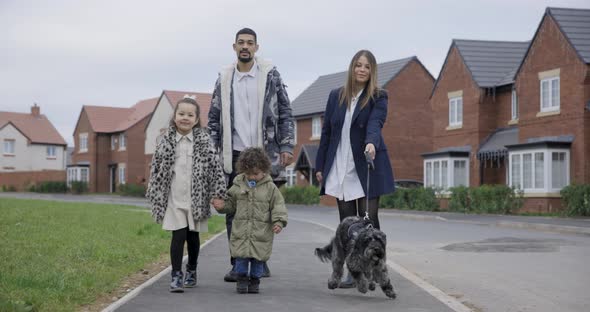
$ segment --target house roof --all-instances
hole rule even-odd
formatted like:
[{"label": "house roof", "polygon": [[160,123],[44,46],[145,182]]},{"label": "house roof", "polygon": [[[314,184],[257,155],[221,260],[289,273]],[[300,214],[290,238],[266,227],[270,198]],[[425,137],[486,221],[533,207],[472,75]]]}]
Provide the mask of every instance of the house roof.
[{"label": "house roof", "polygon": [[457,146],[441,148],[433,152],[425,153],[421,154],[422,157],[426,159],[438,157],[468,157],[471,150],[471,146],[470,145],[466,145],[464,146]]},{"label": "house roof", "polygon": [[299,155],[295,164],[295,170],[304,170],[315,169],[315,162],[318,150],[319,150],[319,144],[304,144],[301,148]]},{"label": "house roof", "polygon": [[519,143],[506,145],[507,148],[511,150],[516,150],[536,148],[569,148],[575,139],[574,135],[568,134],[570,135],[549,136],[529,138],[523,143]]},{"label": "house roof", "polygon": [[45,115],[42,114],[35,116],[30,113],[26,113],[4,112],[0,111],[0,129],[10,123],[16,128],[33,143],[44,144],[67,145],[66,141],[64,139],[55,128]]},{"label": "house roof", "polygon": [[127,118],[122,121],[117,127],[116,131],[123,131],[129,128],[137,123],[153,112],[158,102],[158,97],[152,98],[140,101],[130,108],[131,112],[127,116]]},{"label": "house roof", "polygon": [[482,143],[480,148],[477,153],[477,158],[481,160],[495,160],[504,157],[508,156],[508,151],[506,147],[507,145],[518,144],[518,134],[519,132],[517,127],[511,127],[509,128],[500,128],[495,131]]},{"label": "house roof", "polygon": [[[326,104],[330,91],[343,85],[346,79],[347,71],[343,71],[337,73],[320,76],[295,99],[292,103],[293,117],[302,116],[324,112]],[[377,64],[378,79],[377,83],[379,87],[383,87],[399,73],[407,64],[413,60],[419,61],[416,56],[406,58]]]},{"label": "house roof", "polygon": [[176,103],[180,100],[186,95],[195,96],[200,108],[200,114],[201,124],[205,126],[208,122],[208,115],[212,98],[212,94],[206,93],[192,92],[186,91],[182,91],[164,90],[162,96],[166,96],[169,102],[174,109],[176,107]]},{"label": "house roof", "polygon": [[475,82],[482,88],[503,86],[514,82],[516,72],[529,46],[529,42],[497,41],[463,40],[454,39],[451,47],[456,46],[462,58],[469,70]]},{"label": "house roof", "polygon": [[562,32],[583,61],[588,64],[590,63],[590,9],[553,8],[547,8],[546,14],[551,15],[558,25]]},{"label": "house roof", "polygon": [[151,98],[140,101],[133,106],[129,108],[84,105],[83,109],[86,113],[93,131],[101,133],[109,133],[125,131],[140,121],[153,112],[157,103],[158,98]]}]

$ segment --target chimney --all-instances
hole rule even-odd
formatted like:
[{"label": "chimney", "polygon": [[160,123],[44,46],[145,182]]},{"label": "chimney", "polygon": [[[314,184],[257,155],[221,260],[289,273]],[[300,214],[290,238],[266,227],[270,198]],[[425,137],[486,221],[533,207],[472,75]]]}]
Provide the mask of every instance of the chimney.
[{"label": "chimney", "polygon": [[39,117],[40,115],[40,107],[36,104],[38,103],[34,103],[34,106],[31,107],[31,114],[36,117]]}]

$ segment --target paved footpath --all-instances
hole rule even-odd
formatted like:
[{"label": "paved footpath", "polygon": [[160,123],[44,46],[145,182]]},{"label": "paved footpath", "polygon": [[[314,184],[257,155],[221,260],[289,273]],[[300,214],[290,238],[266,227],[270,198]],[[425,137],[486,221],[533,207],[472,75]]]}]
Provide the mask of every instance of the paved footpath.
[{"label": "paved footpath", "polygon": [[388,299],[379,288],[373,292],[362,294],[355,289],[344,289],[328,290],[327,281],[331,271],[331,265],[319,261],[313,254],[314,248],[327,244],[334,232],[317,224],[291,220],[283,232],[275,237],[274,249],[269,265],[272,273],[272,277],[261,279],[261,294],[236,294],[235,283],[224,282],[222,278],[228,268],[228,247],[226,235],[219,236],[201,249],[198,268],[198,284],[196,288],[188,289],[182,294],[173,294],[168,292],[169,274],[164,276],[151,285],[143,289],[138,295],[121,306],[115,311],[201,311],[230,312],[251,311],[268,312],[291,311],[431,311],[443,312],[452,310],[417,286],[390,269],[390,275],[399,298],[394,300]]}]

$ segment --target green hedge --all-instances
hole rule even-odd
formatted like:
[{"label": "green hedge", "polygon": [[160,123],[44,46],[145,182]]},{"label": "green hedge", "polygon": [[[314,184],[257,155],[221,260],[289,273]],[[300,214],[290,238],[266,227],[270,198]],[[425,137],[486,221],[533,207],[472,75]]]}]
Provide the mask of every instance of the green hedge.
[{"label": "green hedge", "polygon": [[75,194],[79,194],[84,193],[88,191],[88,184],[87,182],[79,181],[73,181],[71,182],[70,191]]},{"label": "green hedge", "polygon": [[380,201],[380,207],[385,208],[393,208],[407,210],[437,211],[440,208],[436,198],[436,193],[434,189],[430,188],[412,188],[406,189],[398,188],[395,192],[387,195],[381,196]]},{"label": "green hedge", "polygon": [[66,193],[67,191],[67,186],[66,182],[58,181],[42,181],[44,182],[40,182],[35,185],[31,185],[28,187],[28,191],[32,192],[45,193]]},{"label": "green hedge", "polygon": [[146,188],[144,185],[132,184],[120,184],[118,187],[118,192],[122,194],[121,195],[125,196],[144,197],[145,197]]},{"label": "green hedge", "polygon": [[13,185],[2,185],[1,189],[3,193],[4,192],[16,192],[16,187]]},{"label": "green hedge", "polygon": [[503,185],[484,185],[477,187],[465,187],[463,186],[450,188],[451,196],[449,202],[449,210],[456,212],[491,213],[494,214],[509,214],[513,213],[522,207],[524,201],[522,191]]},{"label": "green hedge", "polygon": [[565,213],[569,216],[590,216],[590,184],[574,184],[564,187],[560,192],[562,197],[565,208],[566,208]]},{"label": "green hedge", "polygon": [[317,187],[313,186],[299,186],[287,187],[283,186],[280,189],[283,196],[287,204],[297,204],[310,205],[319,204],[320,198],[319,194],[321,190]]}]

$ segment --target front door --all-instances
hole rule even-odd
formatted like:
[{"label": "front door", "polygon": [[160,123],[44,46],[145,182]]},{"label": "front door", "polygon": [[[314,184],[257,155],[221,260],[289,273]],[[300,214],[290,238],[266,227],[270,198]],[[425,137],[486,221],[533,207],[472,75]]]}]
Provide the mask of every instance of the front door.
[{"label": "front door", "polygon": [[111,165],[109,166],[110,176],[110,180],[109,178],[110,184],[109,182],[110,188],[109,190],[111,194],[112,193],[116,191],[116,172],[117,166],[115,165]]}]

